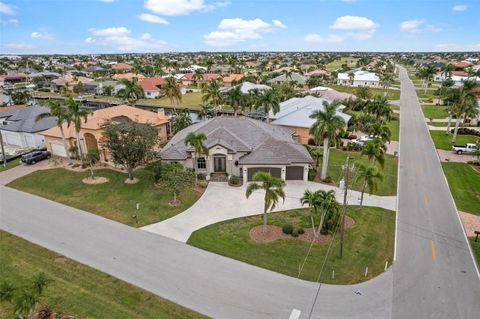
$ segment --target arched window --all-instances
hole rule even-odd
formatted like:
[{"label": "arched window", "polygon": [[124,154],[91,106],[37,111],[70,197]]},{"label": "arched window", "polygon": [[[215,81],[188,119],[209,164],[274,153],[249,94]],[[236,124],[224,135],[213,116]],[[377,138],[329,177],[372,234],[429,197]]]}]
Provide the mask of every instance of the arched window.
[{"label": "arched window", "polygon": [[197,168],[200,169],[206,169],[206,161],[204,157],[199,157],[197,160]]}]

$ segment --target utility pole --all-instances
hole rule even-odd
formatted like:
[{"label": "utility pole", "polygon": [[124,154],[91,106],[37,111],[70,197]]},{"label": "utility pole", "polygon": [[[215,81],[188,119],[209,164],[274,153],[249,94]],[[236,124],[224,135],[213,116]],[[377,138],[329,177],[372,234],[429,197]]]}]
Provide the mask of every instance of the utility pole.
[{"label": "utility pole", "polygon": [[343,256],[344,238],[345,224],[345,220],[347,204],[347,196],[349,177],[350,165],[349,163],[350,159],[350,155],[348,155],[346,161],[346,163],[344,169],[344,195],[342,211],[341,222],[341,228],[340,249],[340,258],[344,257]]}]

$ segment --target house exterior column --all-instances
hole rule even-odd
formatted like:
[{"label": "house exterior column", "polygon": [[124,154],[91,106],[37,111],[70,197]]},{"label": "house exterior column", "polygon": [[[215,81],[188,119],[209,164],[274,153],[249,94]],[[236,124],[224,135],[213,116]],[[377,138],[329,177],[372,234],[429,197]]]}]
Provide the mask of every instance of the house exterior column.
[{"label": "house exterior column", "polygon": [[242,168],[243,174],[242,172],[243,180],[243,184],[246,184],[248,181],[248,168],[244,166]]},{"label": "house exterior column", "polygon": [[281,166],[281,179],[285,181],[286,179],[286,166]]},{"label": "house exterior column", "polygon": [[309,169],[309,165],[307,164],[308,165],[304,165],[303,181],[308,181],[308,175]]}]

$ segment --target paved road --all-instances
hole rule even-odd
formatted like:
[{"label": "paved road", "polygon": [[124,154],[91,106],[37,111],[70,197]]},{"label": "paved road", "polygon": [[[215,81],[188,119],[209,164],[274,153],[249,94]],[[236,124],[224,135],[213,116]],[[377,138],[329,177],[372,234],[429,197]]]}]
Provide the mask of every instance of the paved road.
[{"label": "paved road", "polygon": [[402,85],[401,106],[400,168],[397,245],[397,254],[393,269],[393,301],[392,318],[478,318],[480,314],[480,281],[451,195],[423,117],[414,87],[405,70],[400,67],[400,77]]},{"label": "paved road", "polygon": [[[129,227],[113,221],[35,196],[0,186],[0,228],[35,243],[159,295],[170,300],[214,318],[244,319],[249,318],[288,318],[293,308],[301,310],[304,319],[312,304],[318,285],[313,283],[286,276],[191,247],[183,243],[141,230]],[[392,274],[390,269],[379,277],[359,285],[345,286],[322,285],[313,318],[387,318],[390,310]]]},{"label": "paved road", "polygon": [[[164,221],[143,227],[142,229],[174,239],[179,241],[186,242],[193,231],[197,230],[211,224],[235,218],[259,214],[263,206],[264,194],[261,192],[255,192],[248,200],[245,196],[246,187],[231,187],[224,183],[210,183],[207,189],[200,199],[192,206],[184,212]],[[305,189],[315,190],[319,189],[336,191],[337,199],[340,203],[343,199],[343,194],[334,186],[311,182],[297,181],[289,181],[285,187],[286,199],[284,203],[280,202],[275,211],[279,211],[301,207],[300,200],[304,193]],[[368,206],[374,206],[396,211],[396,196],[378,196],[366,194],[364,198],[364,204]],[[360,196],[360,192],[352,191],[347,194],[349,194],[348,201],[355,204]]]}]

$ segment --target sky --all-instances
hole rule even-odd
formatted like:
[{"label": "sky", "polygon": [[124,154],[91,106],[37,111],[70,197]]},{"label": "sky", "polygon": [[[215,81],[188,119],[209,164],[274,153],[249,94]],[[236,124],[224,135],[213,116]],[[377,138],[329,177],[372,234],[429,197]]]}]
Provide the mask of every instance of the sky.
[{"label": "sky", "polygon": [[230,51],[480,51],[480,0],[454,1],[444,0],[216,0],[0,0],[0,54],[69,54],[147,52]]}]

